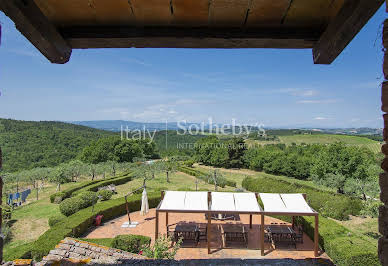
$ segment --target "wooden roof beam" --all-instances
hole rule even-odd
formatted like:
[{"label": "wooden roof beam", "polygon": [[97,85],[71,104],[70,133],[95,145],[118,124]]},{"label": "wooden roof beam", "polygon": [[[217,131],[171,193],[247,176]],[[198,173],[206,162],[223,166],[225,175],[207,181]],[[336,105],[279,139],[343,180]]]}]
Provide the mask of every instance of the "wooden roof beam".
[{"label": "wooden roof beam", "polygon": [[229,28],[217,28],[199,27],[195,28],[179,27],[72,27],[59,30],[64,37],[71,45],[73,49],[98,48],[131,48],[129,47],[148,48],[295,48],[312,48],[321,34],[315,30],[307,29],[253,29]]},{"label": "wooden roof beam", "polygon": [[316,44],[313,49],[313,58],[315,64],[331,64],[346,47],[375,13],[379,8],[383,4],[384,0],[345,0],[344,4],[335,18],[330,23]]},{"label": "wooden roof beam", "polygon": [[9,17],[13,20],[17,29],[52,63],[64,64],[69,61],[71,55],[72,49],[68,43],[63,38],[56,29],[45,16],[33,0],[0,0],[0,9]]}]

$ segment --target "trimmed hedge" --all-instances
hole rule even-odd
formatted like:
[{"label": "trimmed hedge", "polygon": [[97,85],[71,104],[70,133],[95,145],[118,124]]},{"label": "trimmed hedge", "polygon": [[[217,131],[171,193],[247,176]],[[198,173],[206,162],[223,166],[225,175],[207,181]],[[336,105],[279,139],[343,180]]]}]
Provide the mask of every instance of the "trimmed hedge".
[{"label": "trimmed hedge", "polygon": [[[209,173],[200,171],[200,170],[187,167],[183,166],[181,166],[180,168],[179,166],[179,171],[186,173],[186,174],[194,176],[208,183],[209,184],[213,184],[214,186],[214,181],[213,179],[208,177],[209,175]],[[218,177],[218,181],[217,185],[220,187],[224,188],[225,186],[236,187],[237,187],[237,185],[235,181],[232,181],[222,177]]]},{"label": "trimmed hedge", "polygon": [[[86,187],[97,183],[102,182],[102,180],[95,180],[91,181],[86,181],[79,183],[79,185],[75,187],[71,188],[59,192],[53,193],[55,194],[50,195],[50,202],[53,203],[54,203],[55,198],[59,196],[62,197],[62,200],[71,197],[72,194],[77,191]],[[106,179],[104,180],[109,180],[115,178],[114,176],[113,178]]]},{"label": "trimmed hedge", "polygon": [[[95,216],[99,214],[103,215],[103,220],[105,221],[113,219],[126,213],[125,202],[124,197],[98,203],[94,206],[94,210],[92,213],[92,207],[85,208],[66,218],[63,221],[56,224],[37,239],[33,244],[31,250],[31,257],[36,260],[40,260],[44,256],[48,254],[50,250],[54,248],[58,243],[66,237],[79,237],[85,233],[93,225]],[[129,208],[130,212],[136,211],[140,210],[141,204],[141,195],[134,195],[128,198]],[[160,201],[160,197],[159,193],[155,194],[150,193],[148,197],[150,208],[155,208]]]},{"label": "trimmed hedge", "polygon": [[28,243],[20,245],[15,248],[7,248],[7,246],[4,247],[4,256],[3,260],[7,262],[7,261],[11,261],[17,259],[30,259],[31,257],[31,252],[33,244],[33,241],[32,243]]},{"label": "trimmed hedge", "polygon": [[270,176],[263,177],[248,177],[243,180],[242,185],[246,190],[264,193],[306,193],[309,204],[318,212],[323,216],[333,218],[339,220],[347,220],[350,215],[359,215],[363,205],[362,200],[353,197],[313,188],[310,186],[305,186],[299,182],[298,183],[290,181],[280,180]]},{"label": "trimmed hedge", "polygon": [[[343,266],[353,265],[358,266],[365,266],[380,265],[377,252],[377,243],[371,239],[359,234],[356,234],[333,220],[319,216],[319,243],[322,248],[326,252],[336,265]],[[314,217],[304,217],[300,219],[304,227],[305,233],[312,239],[314,239]]]},{"label": "trimmed hedge", "polygon": [[87,186],[79,190],[72,193],[72,196],[75,196],[86,191],[90,191],[97,192],[99,187],[102,187],[107,186],[111,184],[118,185],[124,184],[132,180],[133,176],[131,173],[126,173],[124,175],[110,179],[108,179],[101,181],[98,183]]},{"label": "trimmed hedge", "polygon": [[80,210],[88,207],[93,205],[93,204],[97,202],[98,198],[97,197],[97,193],[90,191],[85,191],[75,197],[65,199],[64,201],[60,203],[59,208],[61,213],[66,216],[69,216],[75,213]]},{"label": "trimmed hedge", "polygon": [[52,216],[48,219],[48,223],[50,227],[52,227],[56,224],[60,222],[65,218],[67,218],[63,215],[54,215],[56,216]]},{"label": "trimmed hedge", "polygon": [[81,209],[82,202],[81,204],[81,199],[77,197],[71,197],[73,198],[68,198],[61,202],[59,206],[59,209],[62,214],[66,216],[69,216],[79,211]]},{"label": "trimmed hedge", "polygon": [[[78,186],[54,193],[55,194],[50,195],[50,203],[54,203],[55,198],[59,196],[62,197],[62,201],[63,200],[72,196],[72,194],[78,194],[84,191],[94,191],[87,188],[92,187],[97,184],[97,188],[104,185],[98,185],[98,184],[99,183],[103,183],[107,182],[110,184],[112,184],[108,182],[110,182],[114,183],[111,181],[125,177],[127,176],[131,173],[125,173],[125,174],[104,179],[104,180],[98,179],[100,180],[94,180],[81,182]],[[78,191],[82,189],[83,191],[76,193]]]},{"label": "trimmed hedge", "polygon": [[113,239],[112,246],[114,248],[119,249],[133,253],[137,254],[141,251],[141,247],[145,245],[150,245],[151,241],[151,238],[146,236],[138,235],[118,235]]},{"label": "trimmed hedge", "polygon": [[101,190],[97,192],[97,196],[101,197],[101,201],[105,201],[111,199],[111,198],[113,194],[113,192],[109,190]]}]

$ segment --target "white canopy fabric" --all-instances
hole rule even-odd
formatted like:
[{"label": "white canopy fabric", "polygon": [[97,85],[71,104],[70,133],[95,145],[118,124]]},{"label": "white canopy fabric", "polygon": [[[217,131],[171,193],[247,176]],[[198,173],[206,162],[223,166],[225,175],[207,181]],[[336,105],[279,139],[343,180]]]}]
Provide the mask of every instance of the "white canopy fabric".
[{"label": "white canopy fabric", "polygon": [[211,195],[211,210],[214,211],[221,211],[219,212],[226,211],[234,211],[236,210],[235,205],[233,193],[221,192],[212,192]]},{"label": "white canopy fabric", "polygon": [[195,192],[173,191],[166,191],[162,202],[160,206],[159,210],[172,211],[193,211],[195,212],[200,211],[207,212],[205,211],[226,212],[260,212],[261,210],[254,193],[242,193],[220,192],[211,192],[211,205],[209,210],[208,203],[208,192]]},{"label": "white canopy fabric", "polygon": [[254,193],[234,193],[235,204],[236,210],[246,212],[258,212],[263,211],[258,203],[256,196]]},{"label": "white canopy fabric", "polygon": [[207,192],[187,192],[186,194],[185,205],[185,209],[189,210],[202,211],[207,211],[208,209],[208,197]]},{"label": "white canopy fabric", "polygon": [[296,212],[307,213],[312,213],[313,211],[304,198],[302,194],[281,194],[281,196],[287,208],[288,209]]},{"label": "white canopy fabric", "polygon": [[172,210],[185,210],[185,202],[186,192],[182,191],[166,191],[161,205],[160,208],[161,209]]},{"label": "white canopy fabric", "polygon": [[281,213],[315,213],[305,200],[302,194],[286,194],[264,193],[260,193],[260,197],[264,205],[264,212]]},{"label": "white canopy fabric", "polygon": [[195,211],[207,211],[208,207],[207,192],[197,192],[175,191],[166,191],[161,205],[159,210],[172,210]]}]

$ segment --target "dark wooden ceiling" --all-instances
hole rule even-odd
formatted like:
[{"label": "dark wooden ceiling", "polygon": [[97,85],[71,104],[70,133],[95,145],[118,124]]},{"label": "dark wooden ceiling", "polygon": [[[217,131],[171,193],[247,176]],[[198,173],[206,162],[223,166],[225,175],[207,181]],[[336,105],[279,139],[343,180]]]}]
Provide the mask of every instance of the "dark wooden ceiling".
[{"label": "dark wooden ceiling", "polygon": [[72,49],[83,48],[168,47],[193,48],[313,48],[314,63],[330,64],[355,36],[382,4],[385,0],[0,0],[0,9],[14,21],[18,29],[53,63],[64,63],[69,60]]}]

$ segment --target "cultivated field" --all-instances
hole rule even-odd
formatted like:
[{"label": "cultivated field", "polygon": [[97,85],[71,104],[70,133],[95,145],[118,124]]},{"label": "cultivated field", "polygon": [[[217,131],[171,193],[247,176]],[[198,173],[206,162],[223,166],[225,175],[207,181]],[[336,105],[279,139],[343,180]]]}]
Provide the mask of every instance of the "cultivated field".
[{"label": "cultivated field", "polygon": [[380,152],[381,147],[381,143],[364,137],[343,135],[326,134],[322,134],[310,135],[309,134],[303,135],[297,134],[299,135],[282,136],[278,136],[279,140],[277,141],[247,140],[247,144],[258,144],[262,145],[271,144],[277,144],[282,143],[288,145],[292,145],[293,143],[298,144],[327,144],[339,142],[342,142],[348,145],[354,145],[367,148],[371,150],[376,153]]}]

